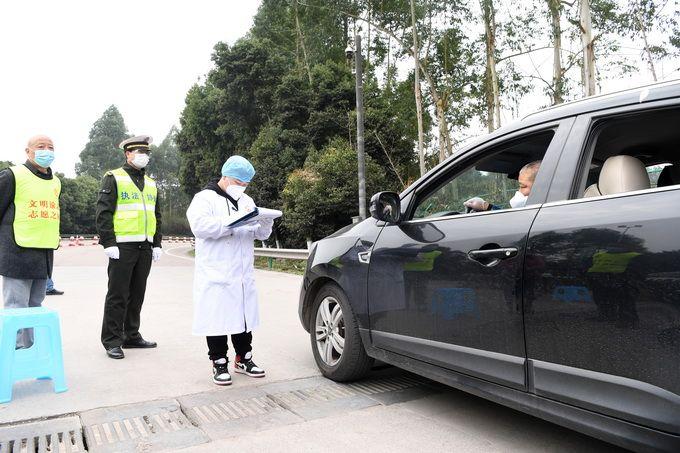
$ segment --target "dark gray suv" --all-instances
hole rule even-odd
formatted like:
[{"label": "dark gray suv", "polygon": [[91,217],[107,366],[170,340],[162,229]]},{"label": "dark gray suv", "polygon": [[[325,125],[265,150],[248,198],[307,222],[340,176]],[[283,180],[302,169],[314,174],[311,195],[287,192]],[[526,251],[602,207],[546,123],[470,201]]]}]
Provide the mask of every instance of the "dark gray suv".
[{"label": "dark gray suv", "polygon": [[[642,451],[680,451],[680,82],[674,81],[593,98],[538,112],[478,140],[429,172],[402,193],[381,192],[370,201],[372,217],[313,244],[300,297],[300,320],[309,333],[314,357],[324,376],[339,381],[358,379],[370,369],[373,358],[630,449]],[[539,165],[529,191],[522,181],[520,170],[530,163]]]}]

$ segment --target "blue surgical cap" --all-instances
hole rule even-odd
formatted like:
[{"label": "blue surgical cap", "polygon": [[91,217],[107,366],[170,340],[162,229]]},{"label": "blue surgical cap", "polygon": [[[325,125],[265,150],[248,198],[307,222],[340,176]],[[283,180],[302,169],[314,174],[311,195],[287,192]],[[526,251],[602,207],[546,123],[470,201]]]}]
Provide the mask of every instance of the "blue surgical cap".
[{"label": "blue surgical cap", "polygon": [[229,158],[224,164],[221,171],[222,176],[231,177],[243,182],[249,183],[254,175],[255,173],[255,169],[249,161],[242,156],[234,155]]}]

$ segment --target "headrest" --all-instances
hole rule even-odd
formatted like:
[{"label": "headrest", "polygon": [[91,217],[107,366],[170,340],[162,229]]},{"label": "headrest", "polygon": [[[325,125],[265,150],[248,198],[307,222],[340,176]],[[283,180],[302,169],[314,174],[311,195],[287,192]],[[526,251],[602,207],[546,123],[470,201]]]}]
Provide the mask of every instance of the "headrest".
[{"label": "headrest", "polygon": [[679,164],[665,166],[659,175],[657,183],[657,187],[662,187],[680,184],[680,164]]},{"label": "headrest", "polygon": [[584,193],[584,198],[593,197],[602,195],[599,190],[597,184],[593,184],[586,188],[586,189]]},{"label": "headrest", "polygon": [[606,160],[599,175],[598,188],[602,195],[607,195],[646,189],[650,189],[650,181],[644,164],[638,159],[634,157],[625,155],[611,156]]}]

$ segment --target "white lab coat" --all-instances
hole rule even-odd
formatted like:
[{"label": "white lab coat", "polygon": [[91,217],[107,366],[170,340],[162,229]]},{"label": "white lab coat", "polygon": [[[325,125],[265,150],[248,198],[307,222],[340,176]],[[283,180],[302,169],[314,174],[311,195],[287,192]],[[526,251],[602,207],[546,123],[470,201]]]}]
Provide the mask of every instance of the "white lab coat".
[{"label": "white lab coat", "polygon": [[192,331],[193,335],[210,336],[218,336],[252,331],[259,326],[259,316],[256,290],[253,276],[254,262],[254,239],[265,240],[271,235],[271,224],[263,226],[228,228],[228,223],[237,215],[252,211],[255,206],[254,200],[244,193],[238,201],[238,212],[230,201],[212,190],[206,189],[195,195],[187,211],[187,215],[191,229],[195,237],[195,269],[193,290],[194,314]]}]

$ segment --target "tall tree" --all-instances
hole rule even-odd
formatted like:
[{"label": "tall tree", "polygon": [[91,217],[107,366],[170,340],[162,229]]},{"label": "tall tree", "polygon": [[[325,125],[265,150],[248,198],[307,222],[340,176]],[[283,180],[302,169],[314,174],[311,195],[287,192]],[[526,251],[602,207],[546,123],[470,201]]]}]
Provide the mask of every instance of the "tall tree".
[{"label": "tall tree", "polygon": [[176,126],[173,125],[168,133],[159,145],[151,145],[151,159],[147,169],[150,176],[154,178],[159,189],[165,192],[169,192],[177,189],[179,185],[179,176],[180,160],[179,151],[176,142],[176,138],[179,131]]},{"label": "tall tree", "polygon": [[485,76],[486,94],[487,126],[489,133],[501,126],[501,120],[500,113],[501,109],[500,100],[500,93],[496,63],[496,27],[495,12],[493,0],[482,0],[482,16],[485,30],[486,58],[486,72]]},{"label": "tall tree", "polygon": [[180,155],[176,140],[179,130],[173,125],[165,138],[157,145],[151,145],[151,160],[147,168],[149,175],[155,179],[159,191],[163,220],[163,227],[166,234],[185,234],[190,232],[185,213],[190,201],[189,196],[180,189]]},{"label": "tall tree", "polygon": [[101,178],[106,171],[120,167],[124,161],[123,153],[118,147],[121,142],[129,137],[123,118],[119,111],[115,105],[111,105],[94,124],[89,134],[89,140],[85,147],[80,154],[80,162],[76,163],[75,170],[77,175],[88,175],[97,179]]},{"label": "tall tree", "polygon": [[653,80],[656,81],[660,78],[658,66],[659,62],[668,57],[677,57],[680,53],[680,37],[677,19],[680,15],[680,11],[677,7],[677,0],[675,5],[674,13],[668,13],[664,10],[675,0],[629,0],[623,7],[618,17],[618,32],[636,41],[641,44],[641,57],[646,62]]},{"label": "tall tree", "polygon": [[182,185],[187,194],[193,195],[211,178],[215,176],[223,162],[233,154],[246,154],[262,128],[269,121],[275,91],[290,66],[288,62],[269,41],[255,38],[245,38],[238,41],[231,47],[224,43],[217,43],[212,58],[215,66],[203,84],[197,84],[187,93],[186,105],[180,118],[181,131],[176,136],[182,159],[180,175]]},{"label": "tall tree", "polygon": [[584,88],[584,93],[586,97],[591,96],[596,94],[596,62],[594,46],[594,41],[592,29],[591,10],[591,5],[590,0],[579,0],[579,26],[582,48],[582,84]]},{"label": "tall tree", "polygon": [[[418,134],[418,150],[420,174],[424,175],[426,171],[425,165],[424,146],[423,112],[422,99],[422,94],[420,82],[420,56],[419,58],[420,48],[418,42],[418,35],[416,23],[415,0],[410,0],[411,21],[412,31],[412,53],[414,61],[414,90],[417,114]],[[440,149],[440,160],[441,155],[444,151]]]},{"label": "tall tree", "polygon": [[565,89],[564,70],[562,63],[562,32],[561,19],[563,7],[563,0],[546,0],[550,16],[550,27],[552,40],[553,60],[552,93],[552,105],[560,104],[564,102]]},{"label": "tall tree", "polygon": [[339,14],[338,10],[357,12],[361,2],[354,0],[263,0],[254,19],[254,23],[250,33],[252,37],[268,40],[276,51],[295,61],[296,70],[308,78],[312,78],[311,69],[314,65],[331,60],[338,62],[344,60],[344,50],[348,43],[350,32],[346,16]]}]

